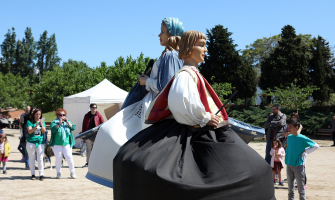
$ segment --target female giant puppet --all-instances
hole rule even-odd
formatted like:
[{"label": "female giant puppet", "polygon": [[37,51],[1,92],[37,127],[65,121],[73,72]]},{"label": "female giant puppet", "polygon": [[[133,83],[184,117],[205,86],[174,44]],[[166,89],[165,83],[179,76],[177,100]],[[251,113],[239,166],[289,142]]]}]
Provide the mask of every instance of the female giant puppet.
[{"label": "female giant puppet", "polygon": [[181,38],[179,57],[184,59],[184,66],[153,100],[146,114],[146,120],[154,124],[138,133],[122,146],[114,159],[114,200],[158,200],[194,200],[198,199],[205,200],[220,200],[225,199],[248,200],[270,200],[275,199],[271,173],[271,169],[261,156],[252,149],[233,131],[227,127],[229,123],[227,114],[224,108],[217,116],[213,114],[223,105],[211,87],[198,71],[197,64],[204,61],[206,49],[206,38],[203,33],[196,31],[186,31]]},{"label": "female giant puppet", "polygon": [[150,125],[144,123],[146,111],[152,100],[174,75],[183,65],[183,61],[178,58],[178,53],[180,37],[183,34],[184,30],[182,22],[177,18],[165,18],[162,22],[161,27],[161,31],[159,35],[161,45],[166,47],[160,58],[154,63],[151,72],[150,77],[144,76],[139,77],[139,81],[141,85],[145,85],[145,87],[149,92],[142,100],[134,103],[134,98],[138,99],[138,95],[131,92],[129,93],[123,106],[124,109],[119,112],[105,123],[100,128],[95,140],[94,146],[88,165],[88,171],[87,178],[104,185],[112,187],[113,175],[113,159],[120,147],[138,132]]}]

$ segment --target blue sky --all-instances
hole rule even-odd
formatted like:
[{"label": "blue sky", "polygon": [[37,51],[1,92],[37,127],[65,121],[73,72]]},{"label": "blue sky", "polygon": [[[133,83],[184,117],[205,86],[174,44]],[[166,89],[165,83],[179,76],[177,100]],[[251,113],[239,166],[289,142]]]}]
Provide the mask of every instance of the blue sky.
[{"label": "blue sky", "polygon": [[283,26],[289,24],[296,28],[296,33],[319,35],[325,38],[331,46],[335,46],[335,37],[334,14],[335,1],[331,0],[316,1],[308,0],[292,0],[272,1],[266,0],[206,1],[145,1],[110,1],[104,0],[87,1],[83,0],[51,1],[1,0],[0,5],[0,43],[4,41],[4,36],[11,27],[15,27],[17,38],[23,39],[25,27],[31,27],[36,42],[45,29],[49,35],[55,33],[58,47],[58,56],[64,61],[71,59],[85,62],[91,67],[99,66],[103,60],[109,65],[113,65],[115,60],[120,56],[126,57],[130,55],[136,58],[142,52],[153,59],[159,57],[164,48],[160,46],[158,36],[161,22],[164,17],[177,17],[183,22],[185,30],[196,30],[206,33],[206,29],[210,29],[219,23],[232,32],[233,41],[238,45],[237,49],[244,49],[246,45],[250,44],[258,38],[279,34]]}]

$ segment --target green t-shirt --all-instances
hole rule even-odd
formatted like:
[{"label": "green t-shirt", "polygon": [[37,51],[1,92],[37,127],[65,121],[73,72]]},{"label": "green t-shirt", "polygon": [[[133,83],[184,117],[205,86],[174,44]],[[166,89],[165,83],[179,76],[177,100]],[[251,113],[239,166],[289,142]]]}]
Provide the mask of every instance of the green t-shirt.
[{"label": "green t-shirt", "polygon": [[[51,134],[50,146],[57,145],[63,146],[70,145],[71,147],[70,141],[70,137],[73,137],[72,133],[71,132],[68,136],[67,133],[64,142],[62,140],[62,132],[60,127],[56,127],[58,124],[53,121],[50,126],[52,135]],[[60,126],[66,129],[70,129],[68,130],[71,131],[75,130],[75,125],[71,122],[68,119],[68,123],[71,123],[72,125],[71,129],[67,124],[66,126],[62,125]],[[71,139],[74,140],[73,138]]]},{"label": "green t-shirt", "polygon": [[[33,133],[29,134],[28,133],[27,141],[30,143],[34,143],[37,147],[38,145],[39,144],[44,144],[43,135],[43,133],[41,131],[41,127],[39,124],[36,129]],[[26,127],[28,128],[29,127],[33,128],[37,125],[36,124],[35,120],[33,124],[29,119],[27,122],[27,123]],[[43,127],[46,127],[45,122],[43,122]]]},{"label": "green t-shirt", "polygon": [[66,135],[64,142],[62,140],[62,134],[60,130],[56,132],[54,138],[54,145],[58,145],[63,146],[69,145],[69,135]]},{"label": "green t-shirt", "polygon": [[306,148],[309,147],[313,147],[315,143],[315,142],[303,135],[299,134],[296,136],[295,136],[291,134],[287,138],[287,147],[285,157],[285,161],[286,165],[297,166],[299,166],[303,164],[303,159],[302,155]]}]

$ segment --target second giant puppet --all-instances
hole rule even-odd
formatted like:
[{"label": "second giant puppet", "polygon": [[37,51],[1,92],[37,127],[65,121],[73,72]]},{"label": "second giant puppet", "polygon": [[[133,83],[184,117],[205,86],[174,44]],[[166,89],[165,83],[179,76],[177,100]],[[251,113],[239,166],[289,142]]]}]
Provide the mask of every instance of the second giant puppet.
[{"label": "second giant puppet", "polygon": [[206,37],[203,33],[196,31],[187,31],[181,37],[179,57],[184,59],[184,66],[153,100],[146,114],[146,121],[154,124],[138,133],[122,146],[114,159],[114,180],[113,195],[115,200],[131,200],[135,199],[152,200],[220,200],[225,199],[248,200],[275,200],[271,168],[260,155],[247,145],[229,126],[228,116],[224,108],[218,115],[214,115],[222,105],[221,101],[208,83],[199,72],[197,66],[204,61],[206,49]]},{"label": "second giant puppet", "polygon": [[94,146],[88,165],[88,173],[86,177],[91,180],[106,186],[112,187],[113,181],[113,159],[120,147],[137,133],[151,125],[143,123],[145,122],[145,113],[152,100],[158,93],[169,81],[183,65],[183,61],[178,58],[178,53],[180,37],[184,32],[183,23],[177,18],[165,18],[160,25],[161,30],[159,35],[160,45],[165,47],[165,49],[160,57],[154,64],[151,71],[150,77],[143,75],[138,78],[141,85],[145,85],[146,90],[150,92],[140,101],[132,100],[138,97],[137,93],[135,96],[131,91],[128,95],[123,109],[102,125],[96,137]]}]

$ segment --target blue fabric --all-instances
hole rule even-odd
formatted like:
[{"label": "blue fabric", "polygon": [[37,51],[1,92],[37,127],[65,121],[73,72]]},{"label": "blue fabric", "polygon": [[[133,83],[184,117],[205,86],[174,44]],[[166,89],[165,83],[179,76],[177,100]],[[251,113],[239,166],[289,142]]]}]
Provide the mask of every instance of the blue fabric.
[{"label": "blue fabric", "polygon": [[164,18],[163,21],[167,28],[170,35],[173,36],[180,36],[184,33],[184,29],[183,24],[178,18],[168,17],[169,18]]},{"label": "blue fabric", "polygon": [[174,50],[172,51],[168,51],[161,56],[158,70],[157,79],[157,86],[158,90],[162,90],[172,78],[179,70],[179,69],[183,67],[183,61],[178,58],[178,52]]},{"label": "blue fabric", "polygon": [[[164,87],[179,70],[183,65],[183,61],[178,58],[178,52],[174,50],[172,51],[168,51],[163,55],[160,58],[157,77],[157,88],[160,90]],[[144,97],[148,92],[145,88],[145,86],[142,86],[138,84],[140,83],[136,83],[130,91],[127,96],[121,108],[121,110],[128,106],[137,102],[143,99]],[[141,92],[141,99],[139,96],[140,90]]]},{"label": "blue fabric", "polygon": [[25,151],[25,163],[26,167],[29,167],[29,156],[27,152],[26,147],[27,143],[25,141],[24,145]]},{"label": "blue fabric", "polygon": [[47,128],[46,131],[43,135],[43,139],[45,144],[48,145],[49,145],[48,136],[47,137],[48,132]]},{"label": "blue fabric", "polygon": [[103,178],[104,177],[100,177],[92,174],[88,172],[86,176],[86,178],[92,181],[107,187],[112,188],[113,188],[113,182],[111,180]]},{"label": "blue fabric", "polygon": [[[139,101],[143,99],[144,97],[148,92],[145,88],[145,86],[141,86],[137,81],[136,83],[131,89],[122,105],[121,110],[130,105]],[[140,92],[141,94],[141,99],[140,96]]]},{"label": "blue fabric", "polygon": [[[71,133],[70,129],[67,123],[63,121],[63,126],[60,126],[59,129],[61,130],[62,136],[62,141],[64,142],[67,135],[70,135]],[[53,120],[51,123],[59,124],[60,121],[58,117],[57,119]]]},{"label": "blue fabric", "polygon": [[313,147],[315,143],[315,142],[303,135],[299,134],[296,136],[295,136],[291,134],[287,138],[287,145],[285,159],[285,164],[288,165],[295,166],[299,166],[303,164],[303,159],[302,155],[306,148],[309,147]]}]

